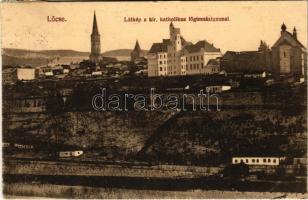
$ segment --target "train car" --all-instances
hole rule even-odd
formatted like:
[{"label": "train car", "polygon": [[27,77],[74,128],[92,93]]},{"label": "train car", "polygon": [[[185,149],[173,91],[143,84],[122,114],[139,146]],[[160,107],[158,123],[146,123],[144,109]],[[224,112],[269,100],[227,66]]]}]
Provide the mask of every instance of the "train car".
[{"label": "train car", "polygon": [[232,160],[232,164],[236,164],[243,163],[247,165],[259,165],[276,166],[280,164],[280,163],[286,159],[285,157],[233,157]]}]

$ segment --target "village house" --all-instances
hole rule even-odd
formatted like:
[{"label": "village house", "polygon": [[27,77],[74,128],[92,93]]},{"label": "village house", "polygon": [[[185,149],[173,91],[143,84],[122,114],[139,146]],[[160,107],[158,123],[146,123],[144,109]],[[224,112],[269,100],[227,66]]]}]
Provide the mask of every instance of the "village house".
[{"label": "village house", "polygon": [[34,80],[37,76],[37,72],[35,68],[29,67],[18,67],[17,70],[17,76],[18,80],[25,81],[29,81]]}]

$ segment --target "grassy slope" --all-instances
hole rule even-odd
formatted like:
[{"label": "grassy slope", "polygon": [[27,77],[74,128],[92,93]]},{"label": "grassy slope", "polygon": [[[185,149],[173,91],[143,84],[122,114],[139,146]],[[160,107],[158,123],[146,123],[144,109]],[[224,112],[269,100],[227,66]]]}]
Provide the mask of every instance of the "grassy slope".
[{"label": "grassy slope", "polygon": [[196,163],[211,163],[227,161],[234,155],[261,156],[270,155],[301,156],[306,150],[306,146],[305,139],[307,135],[306,118],[305,112],[299,115],[293,116],[282,115],[280,111],[274,110],[253,110],[247,111],[235,110],[231,111],[230,110],[220,112],[191,114],[187,113],[182,117],[167,126],[155,135],[151,136],[151,142],[147,141],[145,147],[143,157],[145,159],[165,161],[175,163],[185,163],[189,162]]}]

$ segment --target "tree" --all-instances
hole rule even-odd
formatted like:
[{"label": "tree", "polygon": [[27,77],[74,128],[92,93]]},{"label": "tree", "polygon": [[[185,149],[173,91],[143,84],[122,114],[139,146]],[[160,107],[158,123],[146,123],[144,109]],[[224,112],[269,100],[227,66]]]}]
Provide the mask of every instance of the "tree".
[{"label": "tree", "polygon": [[59,91],[53,90],[51,91],[49,91],[48,94],[47,98],[46,107],[47,112],[54,113],[59,113],[63,111],[64,109],[64,101],[61,94],[60,95]]},{"label": "tree", "polygon": [[229,165],[224,168],[223,173],[224,177],[228,177],[239,178],[245,177],[249,175],[249,166],[242,162],[239,164],[233,164]]}]

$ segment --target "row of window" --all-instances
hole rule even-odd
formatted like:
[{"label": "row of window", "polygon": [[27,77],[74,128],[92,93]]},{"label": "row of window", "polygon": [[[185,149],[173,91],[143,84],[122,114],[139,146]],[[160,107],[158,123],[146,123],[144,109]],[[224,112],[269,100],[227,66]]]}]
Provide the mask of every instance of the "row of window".
[{"label": "row of window", "polygon": [[191,64],[189,66],[191,71],[192,70],[199,70],[199,65],[200,65],[201,69],[205,68],[204,67],[203,64],[195,64]]},{"label": "row of window", "polygon": [[203,60],[203,56],[189,56],[191,62],[192,61],[198,61],[200,60],[198,59]]},{"label": "row of window", "polygon": [[[158,58],[159,56],[159,59],[166,59],[167,57],[167,55],[165,54],[159,54]],[[169,57],[174,56],[175,58],[176,54],[175,53],[171,54],[172,53],[168,53],[168,57],[171,58]]]},{"label": "row of window", "polygon": [[17,107],[40,107],[45,105],[45,101],[41,100],[32,100],[26,101],[28,100],[23,100],[21,101],[15,101],[14,105]]},{"label": "row of window", "polygon": [[[265,158],[261,159],[255,158],[257,159],[251,159],[251,162],[254,163],[260,163],[258,162],[263,160],[263,163],[276,163],[277,159],[276,158],[270,159],[272,158],[266,158],[268,159]],[[245,163],[249,163],[249,159],[235,159],[234,162],[237,163],[241,163],[241,162]]]},{"label": "row of window", "polygon": [[[204,67],[201,63],[200,65],[198,64],[190,64],[189,69],[192,70],[199,70],[199,68],[200,66],[200,69],[204,69]],[[187,69],[185,70],[188,70],[188,66],[184,65],[181,65],[181,69],[183,70]],[[168,66],[168,70],[176,69],[176,67]],[[211,68],[211,71],[213,72],[217,72],[219,71],[214,68]],[[160,71],[166,70],[166,67],[160,67]]]},{"label": "row of window", "polygon": [[[187,61],[187,58],[189,57],[190,61],[196,61],[203,60],[203,56],[202,55],[198,56],[189,56],[185,58],[181,60],[183,61]],[[166,59],[167,58],[166,54],[159,54],[159,59]],[[171,53],[168,53],[169,58],[171,55]],[[174,52],[173,56],[175,57],[176,56]]]},{"label": "row of window", "polygon": [[[182,65],[181,67],[181,71],[184,72],[187,70],[188,70],[187,67],[188,66]],[[161,67],[160,66],[159,71],[166,71],[166,67]],[[218,72],[219,71],[214,68],[211,68],[211,72],[214,73],[214,72]],[[172,67],[168,67],[168,70],[171,71],[172,69]],[[202,65],[202,70],[204,68]],[[206,73],[209,74],[211,73]],[[199,69],[198,67],[197,69]],[[175,68],[174,69],[175,71]]]},{"label": "row of window", "polygon": [[167,64],[168,62],[168,64],[172,62],[173,61],[175,64],[176,60],[175,59],[173,60],[167,60],[168,61],[165,60],[161,61],[163,60],[159,61],[159,64]]},{"label": "row of window", "polygon": [[165,59],[166,58],[166,54],[161,55],[163,54],[159,54],[159,58],[161,59],[164,58]]},{"label": "row of window", "polygon": [[174,37],[173,35],[173,40],[179,39],[178,40],[180,39],[180,35],[175,35]]},{"label": "row of window", "polygon": [[[168,67],[168,71],[176,70],[176,67],[174,66],[175,67],[169,66]],[[166,71],[167,67],[161,67],[160,66],[159,71]]]}]

